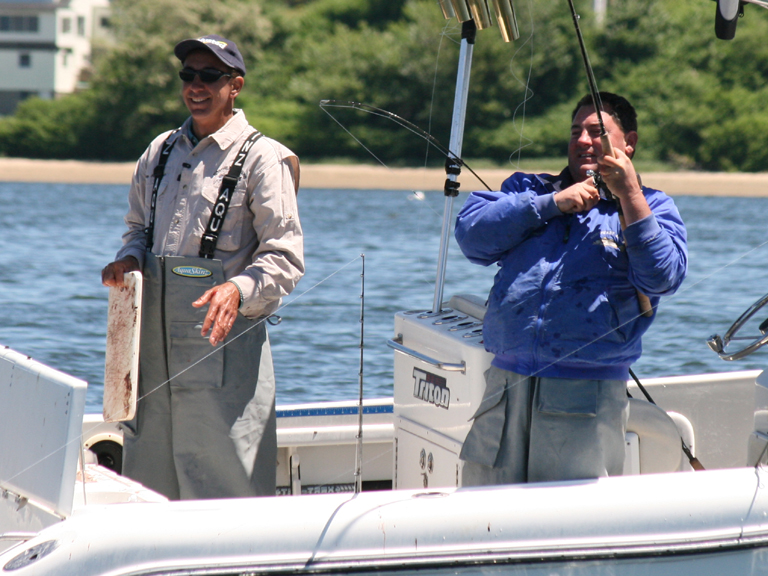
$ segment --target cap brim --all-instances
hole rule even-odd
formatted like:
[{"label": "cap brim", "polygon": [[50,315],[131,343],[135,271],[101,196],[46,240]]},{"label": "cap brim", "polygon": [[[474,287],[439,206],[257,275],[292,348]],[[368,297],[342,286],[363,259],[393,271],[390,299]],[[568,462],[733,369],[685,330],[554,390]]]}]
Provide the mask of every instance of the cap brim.
[{"label": "cap brim", "polygon": [[195,39],[189,39],[180,42],[175,46],[174,51],[175,56],[181,61],[183,62],[187,55],[194,50],[203,49],[213,53],[218,57],[207,45]]},{"label": "cap brim", "polygon": [[189,39],[180,42],[175,46],[174,51],[175,56],[183,63],[190,52],[197,50],[205,50],[212,54],[221,62],[227,66],[236,70],[244,77],[245,71],[243,65],[237,60],[226,58],[218,51],[214,50],[207,44],[196,39]]}]

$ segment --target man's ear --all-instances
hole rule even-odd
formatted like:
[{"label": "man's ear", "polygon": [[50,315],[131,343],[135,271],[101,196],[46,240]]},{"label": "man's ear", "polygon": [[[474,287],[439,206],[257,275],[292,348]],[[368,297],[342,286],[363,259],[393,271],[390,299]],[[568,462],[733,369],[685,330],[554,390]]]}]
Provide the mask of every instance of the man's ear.
[{"label": "man's ear", "polygon": [[238,76],[231,80],[232,89],[231,94],[233,99],[237,97],[242,89],[244,85],[244,79],[242,76]]},{"label": "man's ear", "polygon": [[625,152],[630,159],[633,157],[636,147],[638,139],[638,135],[636,131],[631,131],[624,135],[625,145]]}]

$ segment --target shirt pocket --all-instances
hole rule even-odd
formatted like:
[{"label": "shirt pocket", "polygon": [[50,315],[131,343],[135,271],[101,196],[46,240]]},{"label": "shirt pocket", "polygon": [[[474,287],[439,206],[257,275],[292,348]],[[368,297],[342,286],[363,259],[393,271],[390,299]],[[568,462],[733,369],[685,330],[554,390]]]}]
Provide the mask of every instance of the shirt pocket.
[{"label": "shirt pocket", "polygon": [[569,415],[589,417],[596,417],[597,407],[597,399],[599,388],[599,380],[576,380],[558,381],[542,377],[537,388],[537,408],[540,413],[552,415]]},{"label": "shirt pocket", "polygon": [[[248,225],[247,216],[250,212],[246,199],[246,185],[247,179],[242,173],[231,195],[226,215],[219,231],[213,230],[219,234],[216,249],[223,251],[237,251],[243,243],[243,227]],[[213,212],[217,205],[217,201],[221,191],[221,184],[229,169],[221,170],[214,175],[203,189],[202,195],[205,200],[205,210],[201,221],[203,232],[207,229]]]},{"label": "shirt pocket", "polygon": [[206,337],[201,336],[201,325],[196,322],[170,322],[170,348],[168,362],[171,386],[178,388],[221,388],[223,384],[224,358],[224,351],[223,347],[214,348]]}]

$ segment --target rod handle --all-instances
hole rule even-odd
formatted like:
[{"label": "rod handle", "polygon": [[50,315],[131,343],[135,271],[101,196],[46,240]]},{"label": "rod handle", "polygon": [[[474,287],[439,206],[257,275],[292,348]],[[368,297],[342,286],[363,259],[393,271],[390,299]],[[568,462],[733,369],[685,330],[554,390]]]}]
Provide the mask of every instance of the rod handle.
[{"label": "rod handle", "polygon": [[637,291],[637,296],[641,312],[643,316],[648,317],[653,317],[653,307],[649,297],[638,290]]},{"label": "rod handle", "polygon": [[696,471],[704,471],[705,469],[704,467],[696,457],[693,457],[689,459],[689,460],[691,467]]},{"label": "rod handle", "polygon": [[616,158],[616,155],[607,133],[600,136],[603,153],[604,155]]}]

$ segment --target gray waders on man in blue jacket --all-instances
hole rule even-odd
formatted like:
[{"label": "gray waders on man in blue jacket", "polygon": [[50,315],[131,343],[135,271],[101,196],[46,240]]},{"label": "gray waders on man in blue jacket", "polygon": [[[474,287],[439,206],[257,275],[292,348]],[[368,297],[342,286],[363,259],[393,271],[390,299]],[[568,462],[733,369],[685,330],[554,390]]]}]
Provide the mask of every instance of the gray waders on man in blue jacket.
[{"label": "gray waders on man in blue jacket", "polygon": [[264,318],[251,320],[240,314],[222,345],[213,348],[200,331],[207,309],[192,307],[191,303],[208,289],[225,281],[221,261],[196,257],[161,257],[147,254],[143,270],[144,283],[140,364],[139,400],[135,420],[124,423],[125,449],[123,473],[171,499],[192,499],[275,495],[277,447],[275,425],[275,382],[270,348]]}]

